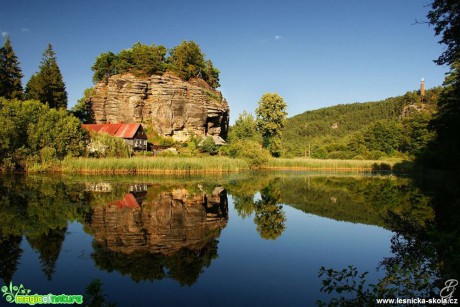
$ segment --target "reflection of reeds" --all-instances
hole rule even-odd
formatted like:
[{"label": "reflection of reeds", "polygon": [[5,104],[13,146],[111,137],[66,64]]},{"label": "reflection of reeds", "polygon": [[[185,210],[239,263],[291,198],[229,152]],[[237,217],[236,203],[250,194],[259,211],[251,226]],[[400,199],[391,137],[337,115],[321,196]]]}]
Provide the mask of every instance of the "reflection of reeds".
[{"label": "reflection of reeds", "polygon": [[391,167],[398,161],[354,160],[333,160],[329,159],[325,160],[319,159],[293,158],[287,159],[279,158],[277,159],[270,159],[268,163],[261,168],[268,169],[277,169],[312,170],[337,171],[370,171],[391,170]]},{"label": "reflection of reeds", "polygon": [[131,174],[162,173],[187,173],[236,172],[240,170],[249,168],[248,163],[244,160],[225,157],[191,158],[177,157],[134,157],[132,158],[105,158],[101,159],[85,158],[79,158],[65,159],[62,163],[62,172],[69,172],[90,173],[95,174],[102,173]]}]

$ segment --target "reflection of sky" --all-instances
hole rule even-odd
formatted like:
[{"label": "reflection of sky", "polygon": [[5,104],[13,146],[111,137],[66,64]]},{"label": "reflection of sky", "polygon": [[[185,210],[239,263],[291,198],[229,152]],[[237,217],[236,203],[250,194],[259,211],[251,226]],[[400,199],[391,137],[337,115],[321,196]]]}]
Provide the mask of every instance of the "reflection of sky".
[{"label": "reflection of sky", "polygon": [[110,273],[95,268],[91,255],[91,247],[92,237],[84,232],[81,225],[77,223],[70,223],[52,281],[48,282],[41,269],[37,253],[32,250],[25,239],[20,246],[25,250],[21,258],[21,264],[13,279],[14,284],[21,283],[33,293],[45,294],[50,293],[83,294],[85,286],[94,278],[101,278],[108,301],[116,302],[119,306],[132,305],[145,305],[150,296],[153,300],[154,305],[169,306],[185,305],[190,306],[199,301],[199,306],[214,305],[234,305],[267,306],[280,305],[289,306],[312,305],[320,296],[319,290],[321,283],[317,276],[318,270],[322,266],[340,269],[353,263],[361,272],[370,271],[369,282],[374,282],[377,276],[382,276],[384,272],[376,273],[375,268],[384,256],[389,255],[391,232],[380,227],[342,222],[305,213],[286,205],[282,206],[286,216],[286,229],[276,241],[259,238],[252,216],[241,219],[233,208],[233,201],[229,196],[229,221],[227,227],[223,229],[218,246],[218,258],[213,260],[210,267],[204,269],[196,284],[190,287],[181,287],[175,280],[165,279],[160,281],[135,283],[130,278],[115,271]]}]

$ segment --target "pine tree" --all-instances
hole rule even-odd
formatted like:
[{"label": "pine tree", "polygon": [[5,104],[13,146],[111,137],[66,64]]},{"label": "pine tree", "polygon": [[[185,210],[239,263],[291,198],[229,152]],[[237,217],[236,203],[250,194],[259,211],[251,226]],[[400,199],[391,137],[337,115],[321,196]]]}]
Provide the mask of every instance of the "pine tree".
[{"label": "pine tree", "polygon": [[40,67],[40,71],[32,76],[26,86],[26,95],[27,99],[37,99],[43,103],[49,105],[49,107],[59,109],[67,109],[67,95],[62,75],[56,61],[56,57],[51,44],[49,44],[48,47],[43,54],[43,58]]},{"label": "pine tree", "polygon": [[23,76],[19,64],[17,57],[15,54],[10,41],[9,36],[7,36],[4,45],[0,50],[0,95],[8,99],[22,99],[23,95],[23,90],[21,80]]}]

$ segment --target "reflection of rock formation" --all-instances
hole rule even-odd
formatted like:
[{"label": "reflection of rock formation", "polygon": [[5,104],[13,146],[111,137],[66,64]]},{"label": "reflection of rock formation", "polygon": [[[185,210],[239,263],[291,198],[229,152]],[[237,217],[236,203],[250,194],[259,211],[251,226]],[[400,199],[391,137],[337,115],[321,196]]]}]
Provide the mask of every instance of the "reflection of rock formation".
[{"label": "reflection of rock formation", "polygon": [[96,241],[112,251],[117,251],[128,254],[139,252],[161,253],[166,255],[175,253],[182,248],[199,249],[212,239],[218,236],[222,228],[226,226],[228,210],[226,190],[217,187],[209,197],[204,193],[189,193],[186,189],[180,188],[167,192],[161,192],[152,200],[148,201],[140,206],[138,201],[132,193],[127,193],[123,199],[110,203],[106,206],[98,206],[94,208],[89,225]]},{"label": "reflection of rock formation", "polygon": [[168,192],[161,192],[140,205],[135,196],[131,193],[126,194],[122,199],[110,203],[106,206],[98,206],[94,207],[88,226],[95,238],[93,257],[99,267],[110,271],[115,269],[123,274],[130,275],[135,281],[160,279],[167,277],[171,277],[183,284],[190,285],[194,283],[204,267],[209,266],[212,259],[217,258],[217,239],[221,230],[226,226],[228,214],[227,192],[222,188],[215,188],[211,196],[203,192],[191,193],[182,187]]}]

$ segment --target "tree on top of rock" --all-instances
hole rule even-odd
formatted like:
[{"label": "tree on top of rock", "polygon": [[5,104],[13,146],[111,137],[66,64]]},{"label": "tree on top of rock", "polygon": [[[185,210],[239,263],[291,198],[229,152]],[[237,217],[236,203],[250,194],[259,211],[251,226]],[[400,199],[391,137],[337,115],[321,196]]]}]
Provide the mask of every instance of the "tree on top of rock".
[{"label": "tree on top of rock", "polygon": [[206,70],[205,65],[204,55],[201,50],[199,46],[193,41],[187,41],[183,40],[181,44],[175,47],[170,51],[170,55],[168,59],[169,65],[170,70],[177,74],[181,79],[188,80],[194,77],[202,77],[204,71]]},{"label": "tree on top of rock", "polygon": [[36,99],[49,106],[50,108],[63,109],[67,109],[67,95],[63,78],[56,60],[56,56],[50,43],[44,52],[40,67],[40,71],[32,76],[26,86],[26,95],[27,99]]},{"label": "tree on top of rock", "polygon": [[21,80],[23,76],[19,64],[17,57],[15,54],[10,41],[9,36],[7,36],[4,45],[0,50],[0,95],[8,99],[22,99],[23,94],[23,90]]},{"label": "tree on top of rock", "polygon": [[154,43],[150,46],[139,43],[135,43],[131,48],[125,49],[116,54],[110,51],[99,55],[91,69],[94,71],[93,78],[93,82],[107,81],[110,76],[128,72],[138,76],[150,76],[154,74],[163,74],[167,69],[175,74],[183,80],[189,81],[192,78],[200,78],[207,82],[211,87],[216,88],[220,86],[219,81],[219,70],[213,66],[212,60],[205,60],[205,56],[198,45],[193,41],[184,41],[169,51],[169,57],[166,56],[168,50],[162,45],[155,46]]}]

